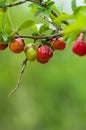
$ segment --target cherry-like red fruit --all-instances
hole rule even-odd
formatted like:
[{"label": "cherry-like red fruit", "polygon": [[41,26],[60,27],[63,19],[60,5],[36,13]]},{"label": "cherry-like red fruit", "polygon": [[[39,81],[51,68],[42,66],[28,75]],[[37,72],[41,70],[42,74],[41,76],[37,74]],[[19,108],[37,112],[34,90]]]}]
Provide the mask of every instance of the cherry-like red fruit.
[{"label": "cherry-like red fruit", "polygon": [[24,45],[25,47],[24,41],[20,38],[16,38],[18,39],[13,39],[10,44],[9,47],[12,52],[17,53],[21,53],[24,49]]},{"label": "cherry-like red fruit", "polygon": [[72,49],[73,53],[75,53],[77,55],[82,56],[86,55],[86,45],[83,39],[83,33],[80,33],[80,34],[77,39],[75,43],[73,44]]},{"label": "cherry-like red fruit", "polygon": [[84,41],[76,41],[72,48],[72,51],[76,54],[80,56],[84,56],[86,53],[86,46]]},{"label": "cherry-like red fruit", "polygon": [[61,37],[57,39],[55,38],[51,39],[50,42],[54,50],[64,50],[66,46],[66,44],[63,39],[62,37]]},{"label": "cherry-like red fruit", "polygon": [[53,56],[53,52],[51,48],[52,47],[50,47],[46,45],[39,47],[37,51],[37,61],[41,63],[47,63],[52,56]]},{"label": "cherry-like red fruit", "polygon": [[5,50],[8,46],[8,44],[4,44],[0,43],[0,50]]}]

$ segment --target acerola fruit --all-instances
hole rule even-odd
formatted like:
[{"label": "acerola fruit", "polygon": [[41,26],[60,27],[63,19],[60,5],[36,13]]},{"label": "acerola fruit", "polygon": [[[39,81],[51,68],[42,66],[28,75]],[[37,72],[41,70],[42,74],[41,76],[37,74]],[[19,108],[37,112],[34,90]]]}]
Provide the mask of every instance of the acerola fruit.
[{"label": "acerola fruit", "polygon": [[8,44],[4,44],[0,43],[0,50],[5,50],[8,46]]},{"label": "acerola fruit", "polygon": [[66,46],[66,44],[62,38],[61,37],[57,39],[55,38],[51,39],[50,42],[54,50],[64,50]]},{"label": "acerola fruit", "polygon": [[41,63],[47,63],[52,56],[53,56],[53,52],[51,48],[52,47],[50,47],[46,45],[39,47],[37,53],[37,61]]},{"label": "acerola fruit", "polygon": [[36,47],[32,44],[28,44],[25,48],[25,54],[27,59],[31,61],[34,61],[37,57],[37,52]]},{"label": "acerola fruit", "polygon": [[17,53],[21,53],[24,49],[25,44],[24,43],[23,39],[19,38],[15,38],[17,39],[13,39],[10,44],[9,47],[12,52]]},{"label": "acerola fruit", "polygon": [[78,38],[74,44],[73,43],[72,49],[73,53],[78,54],[76,55],[82,56],[86,55],[86,45],[84,41],[83,40],[83,33],[80,33],[79,37]]}]

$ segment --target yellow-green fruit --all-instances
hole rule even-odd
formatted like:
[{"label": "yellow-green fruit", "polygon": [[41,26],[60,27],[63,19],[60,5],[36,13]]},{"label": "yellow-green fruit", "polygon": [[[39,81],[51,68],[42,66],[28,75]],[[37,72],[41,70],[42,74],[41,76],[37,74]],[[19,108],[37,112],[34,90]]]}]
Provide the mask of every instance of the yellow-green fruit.
[{"label": "yellow-green fruit", "polygon": [[26,58],[30,61],[34,61],[37,57],[37,51],[35,47],[36,46],[31,45],[33,44],[28,44],[25,48],[25,52]]}]

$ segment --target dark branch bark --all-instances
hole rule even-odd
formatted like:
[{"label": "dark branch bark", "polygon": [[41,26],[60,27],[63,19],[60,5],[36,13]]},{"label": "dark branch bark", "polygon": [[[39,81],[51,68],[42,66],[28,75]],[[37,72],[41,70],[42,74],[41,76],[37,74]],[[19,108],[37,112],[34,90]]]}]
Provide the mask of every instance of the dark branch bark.
[{"label": "dark branch bark", "polygon": [[[13,4],[7,4],[5,7],[11,7],[20,5],[25,3],[26,1],[27,3],[27,0],[23,0],[25,1],[21,1]],[[0,5],[0,8],[3,8],[3,6]]]},{"label": "dark branch bark", "polygon": [[36,40],[39,39],[45,39],[49,40],[53,38],[58,38],[62,36],[63,32],[64,31],[59,31],[59,32],[53,35],[47,36],[29,36],[23,35],[15,36],[15,38],[20,38],[18,37],[24,38],[28,38]]}]

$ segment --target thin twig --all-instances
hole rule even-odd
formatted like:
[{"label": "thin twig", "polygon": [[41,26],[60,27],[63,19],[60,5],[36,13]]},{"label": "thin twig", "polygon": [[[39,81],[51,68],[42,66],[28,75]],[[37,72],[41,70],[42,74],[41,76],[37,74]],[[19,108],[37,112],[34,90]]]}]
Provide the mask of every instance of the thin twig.
[{"label": "thin twig", "polygon": [[[24,1],[20,1],[16,3],[10,4],[5,5],[4,7],[11,7],[20,5],[25,3],[26,2],[28,1],[26,0],[22,0]],[[3,8],[2,4],[1,6],[0,4],[0,8]]]},{"label": "thin twig", "polygon": [[26,58],[23,62],[21,71],[20,72],[19,78],[18,79],[16,87],[10,92],[8,96],[10,96],[15,93],[16,90],[20,87],[20,83],[22,78],[22,76],[25,70],[27,62],[27,60]]},{"label": "thin twig", "polygon": [[[5,7],[10,7],[17,6],[23,4],[27,2],[32,2],[37,3],[44,7],[46,6],[46,4],[35,0],[22,0],[24,1],[20,1],[12,4],[11,3],[4,6]],[[0,8],[3,8],[2,4],[1,6],[0,4]]]},{"label": "thin twig", "polygon": [[50,20],[45,16],[39,15],[40,17],[52,25],[57,31],[61,30],[61,28],[56,26],[57,25],[53,24],[55,23]]}]

